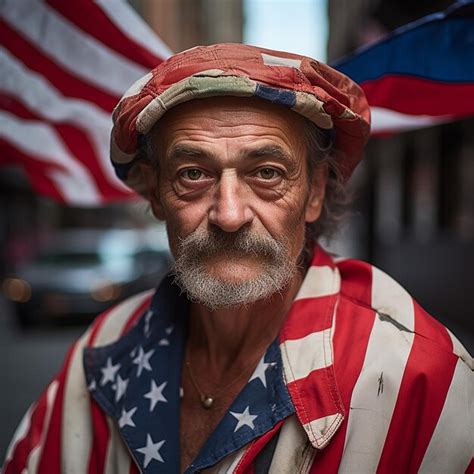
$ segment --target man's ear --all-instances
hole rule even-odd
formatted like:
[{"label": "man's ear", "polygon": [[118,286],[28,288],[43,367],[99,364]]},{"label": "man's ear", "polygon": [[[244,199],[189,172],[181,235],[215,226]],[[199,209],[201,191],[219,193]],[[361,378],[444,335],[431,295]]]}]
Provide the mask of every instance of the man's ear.
[{"label": "man's ear", "polygon": [[316,168],[314,171],[308,200],[306,205],[305,214],[305,219],[306,223],[311,223],[316,221],[320,216],[325,195],[327,179],[328,179],[328,166],[322,166]]}]

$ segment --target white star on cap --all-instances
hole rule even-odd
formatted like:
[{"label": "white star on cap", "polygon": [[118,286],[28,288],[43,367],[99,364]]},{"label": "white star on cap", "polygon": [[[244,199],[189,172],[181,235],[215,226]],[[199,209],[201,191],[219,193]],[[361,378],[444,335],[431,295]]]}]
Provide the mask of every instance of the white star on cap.
[{"label": "white star on cap", "polygon": [[150,371],[152,370],[149,361],[154,352],[154,348],[147,352],[144,352],[143,348],[140,345],[138,355],[133,359],[133,363],[137,364],[137,377],[140,377],[142,372],[144,369]]},{"label": "white star on cap", "polygon": [[137,409],[137,407],[135,407],[128,411],[128,412],[124,409],[122,409],[122,414],[118,422],[120,428],[125,428],[123,427],[128,426],[135,427],[136,426],[132,419],[132,418],[135,413]]},{"label": "white star on cap", "polygon": [[102,378],[100,384],[102,386],[110,382],[114,382],[115,377],[120,368],[120,364],[112,365],[112,362],[110,357],[109,356],[106,363],[106,367],[105,367],[101,369],[102,373]]},{"label": "white star on cap", "polygon": [[158,387],[153,379],[151,381],[151,387],[149,392],[144,395],[144,397],[150,399],[150,412],[153,411],[156,405],[159,401],[163,402],[167,402],[167,399],[163,395],[163,391],[167,383],[166,381],[159,386]]},{"label": "white star on cap", "polygon": [[265,388],[266,388],[266,378],[265,373],[268,368],[276,365],[277,364],[273,362],[271,363],[266,363],[265,364],[264,359],[263,356],[256,368],[249,380],[249,382],[255,379],[260,379]]},{"label": "white star on cap", "polygon": [[92,379],[92,380],[88,386],[88,390],[91,391],[92,391],[96,390],[97,386],[96,384],[96,380],[94,379]]},{"label": "white star on cap", "polygon": [[116,391],[115,396],[115,400],[117,403],[124,394],[126,390],[128,385],[129,379],[121,379],[120,375],[117,375],[117,379],[114,388]]},{"label": "white star on cap", "polygon": [[164,462],[164,460],[160,454],[159,451],[162,446],[165,442],[165,440],[160,441],[156,443],[154,443],[150,435],[151,434],[147,434],[146,446],[142,448],[137,449],[136,451],[141,453],[145,455],[144,462],[144,467],[146,468],[150,462],[154,459],[160,462]]},{"label": "white star on cap", "polygon": [[255,429],[253,421],[254,420],[259,416],[250,414],[249,410],[249,406],[247,406],[243,413],[238,413],[230,412],[231,415],[235,417],[238,421],[238,422],[234,430],[235,433],[238,429],[239,429],[244,426],[250,427],[253,431],[254,427]]}]

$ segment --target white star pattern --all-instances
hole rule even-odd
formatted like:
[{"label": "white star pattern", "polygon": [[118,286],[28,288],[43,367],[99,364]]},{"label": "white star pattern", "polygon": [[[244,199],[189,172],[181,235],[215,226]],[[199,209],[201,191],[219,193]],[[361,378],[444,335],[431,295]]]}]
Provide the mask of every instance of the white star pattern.
[{"label": "white star pattern", "polygon": [[137,407],[135,407],[128,411],[124,409],[122,409],[122,413],[120,418],[118,422],[121,429],[127,426],[135,427],[136,426],[132,419],[132,418],[135,413],[137,409]]},{"label": "white star pattern", "polygon": [[140,377],[144,369],[149,371],[153,370],[152,369],[150,365],[150,359],[154,352],[154,348],[147,352],[144,352],[143,348],[140,346],[138,351],[138,355],[133,359],[133,363],[137,364],[137,377]]},{"label": "white star pattern", "polygon": [[92,391],[96,390],[97,386],[96,384],[96,380],[94,379],[92,379],[92,380],[88,386],[88,390],[91,391]]},{"label": "white star pattern", "polygon": [[152,437],[147,433],[147,438],[146,445],[142,448],[137,449],[136,451],[141,453],[145,455],[144,462],[144,466],[146,469],[148,465],[153,459],[160,462],[164,462],[164,460],[160,454],[159,451],[162,446],[165,442],[165,440],[160,441],[154,444]]},{"label": "white star pattern", "polygon": [[253,421],[259,416],[257,415],[252,415],[249,411],[249,406],[247,406],[243,413],[228,412],[238,420],[238,422],[234,430],[235,433],[238,429],[239,429],[244,426],[250,427],[253,431],[254,427],[255,429]]},{"label": "white star pattern", "polygon": [[151,380],[151,387],[149,392],[144,395],[144,397],[150,399],[150,412],[153,411],[156,405],[159,401],[163,402],[167,402],[167,399],[163,396],[163,391],[167,384],[167,381],[163,382],[160,386],[157,386],[154,380]]},{"label": "white star pattern", "polygon": [[171,335],[172,331],[173,333],[174,327],[175,326],[169,326],[169,327],[165,329],[165,331],[168,336]]},{"label": "white star pattern", "polygon": [[117,375],[117,377],[116,384],[112,387],[116,390],[115,395],[115,401],[118,402],[122,397],[124,395],[128,385],[129,379],[121,379],[120,375]]},{"label": "white star pattern", "polygon": [[102,368],[101,370],[102,374],[102,378],[100,384],[102,386],[110,382],[114,382],[115,377],[120,368],[120,364],[112,365],[112,361],[110,357],[109,356],[106,363],[106,367]]},{"label": "white star pattern", "polygon": [[276,365],[277,364],[273,362],[269,363],[265,363],[263,358],[263,356],[256,368],[249,380],[249,382],[255,379],[260,379],[262,383],[265,388],[267,387],[266,382],[266,378],[265,373],[268,368]]},{"label": "white star pattern", "polygon": [[164,338],[160,340],[159,339],[158,345],[163,346],[169,346],[170,344],[168,339]]}]

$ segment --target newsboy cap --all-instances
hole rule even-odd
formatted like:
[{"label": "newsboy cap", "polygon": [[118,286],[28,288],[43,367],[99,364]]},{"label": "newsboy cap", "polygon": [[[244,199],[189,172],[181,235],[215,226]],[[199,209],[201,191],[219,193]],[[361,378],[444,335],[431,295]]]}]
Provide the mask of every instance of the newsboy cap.
[{"label": "newsboy cap", "polygon": [[309,57],[236,43],[224,43],[207,46],[198,46],[172,56],[160,64],[149,73],[132,85],[120,100],[113,113],[113,127],[111,135],[111,160],[118,177],[130,187],[141,194],[145,194],[145,186],[135,165],[140,158],[138,151],[141,134],[145,136],[168,110],[181,103],[196,99],[220,96],[257,97],[285,107],[305,117],[324,130],[332,130],[335,148],[341,152],[337,154],[338,166],[343,177],[347,180],[360,160],[370,132],[370,111],[365,95],[359,86],[346,76],[323,63]]}]

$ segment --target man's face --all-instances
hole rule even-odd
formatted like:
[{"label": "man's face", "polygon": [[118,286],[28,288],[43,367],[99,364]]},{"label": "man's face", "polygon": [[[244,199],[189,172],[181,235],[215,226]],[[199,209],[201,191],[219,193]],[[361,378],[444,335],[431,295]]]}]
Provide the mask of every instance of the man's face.
[{"label": "man's face", "polygon": [[[230,306],[250,303],[282,290],[296,274],[297,263],[304,244],[305,223],[315,221],[319,216],[324,193],[325,180],[321,173],[315,175],[313,185],[309,186],[306,162],[307,152],[303,136],[303,119],[295,113],[264,101],[229,97],[221,97],[187,102],[169,111],[160,122],[155,146],[159,161],[158,189],[153,193],[152,206],[156,216],[166,221],[171,250],[176,259],[181,283],[192,297],[211,307],[225,306],[226,292]],[[212,287],[203,289],[211,294],[221,293],[213,303],[188,287],[205,285]],[[268,287],[268,291],[253,291],[256,282],[262,287]],[[281,281],[274,282],[282,275]]]}]

